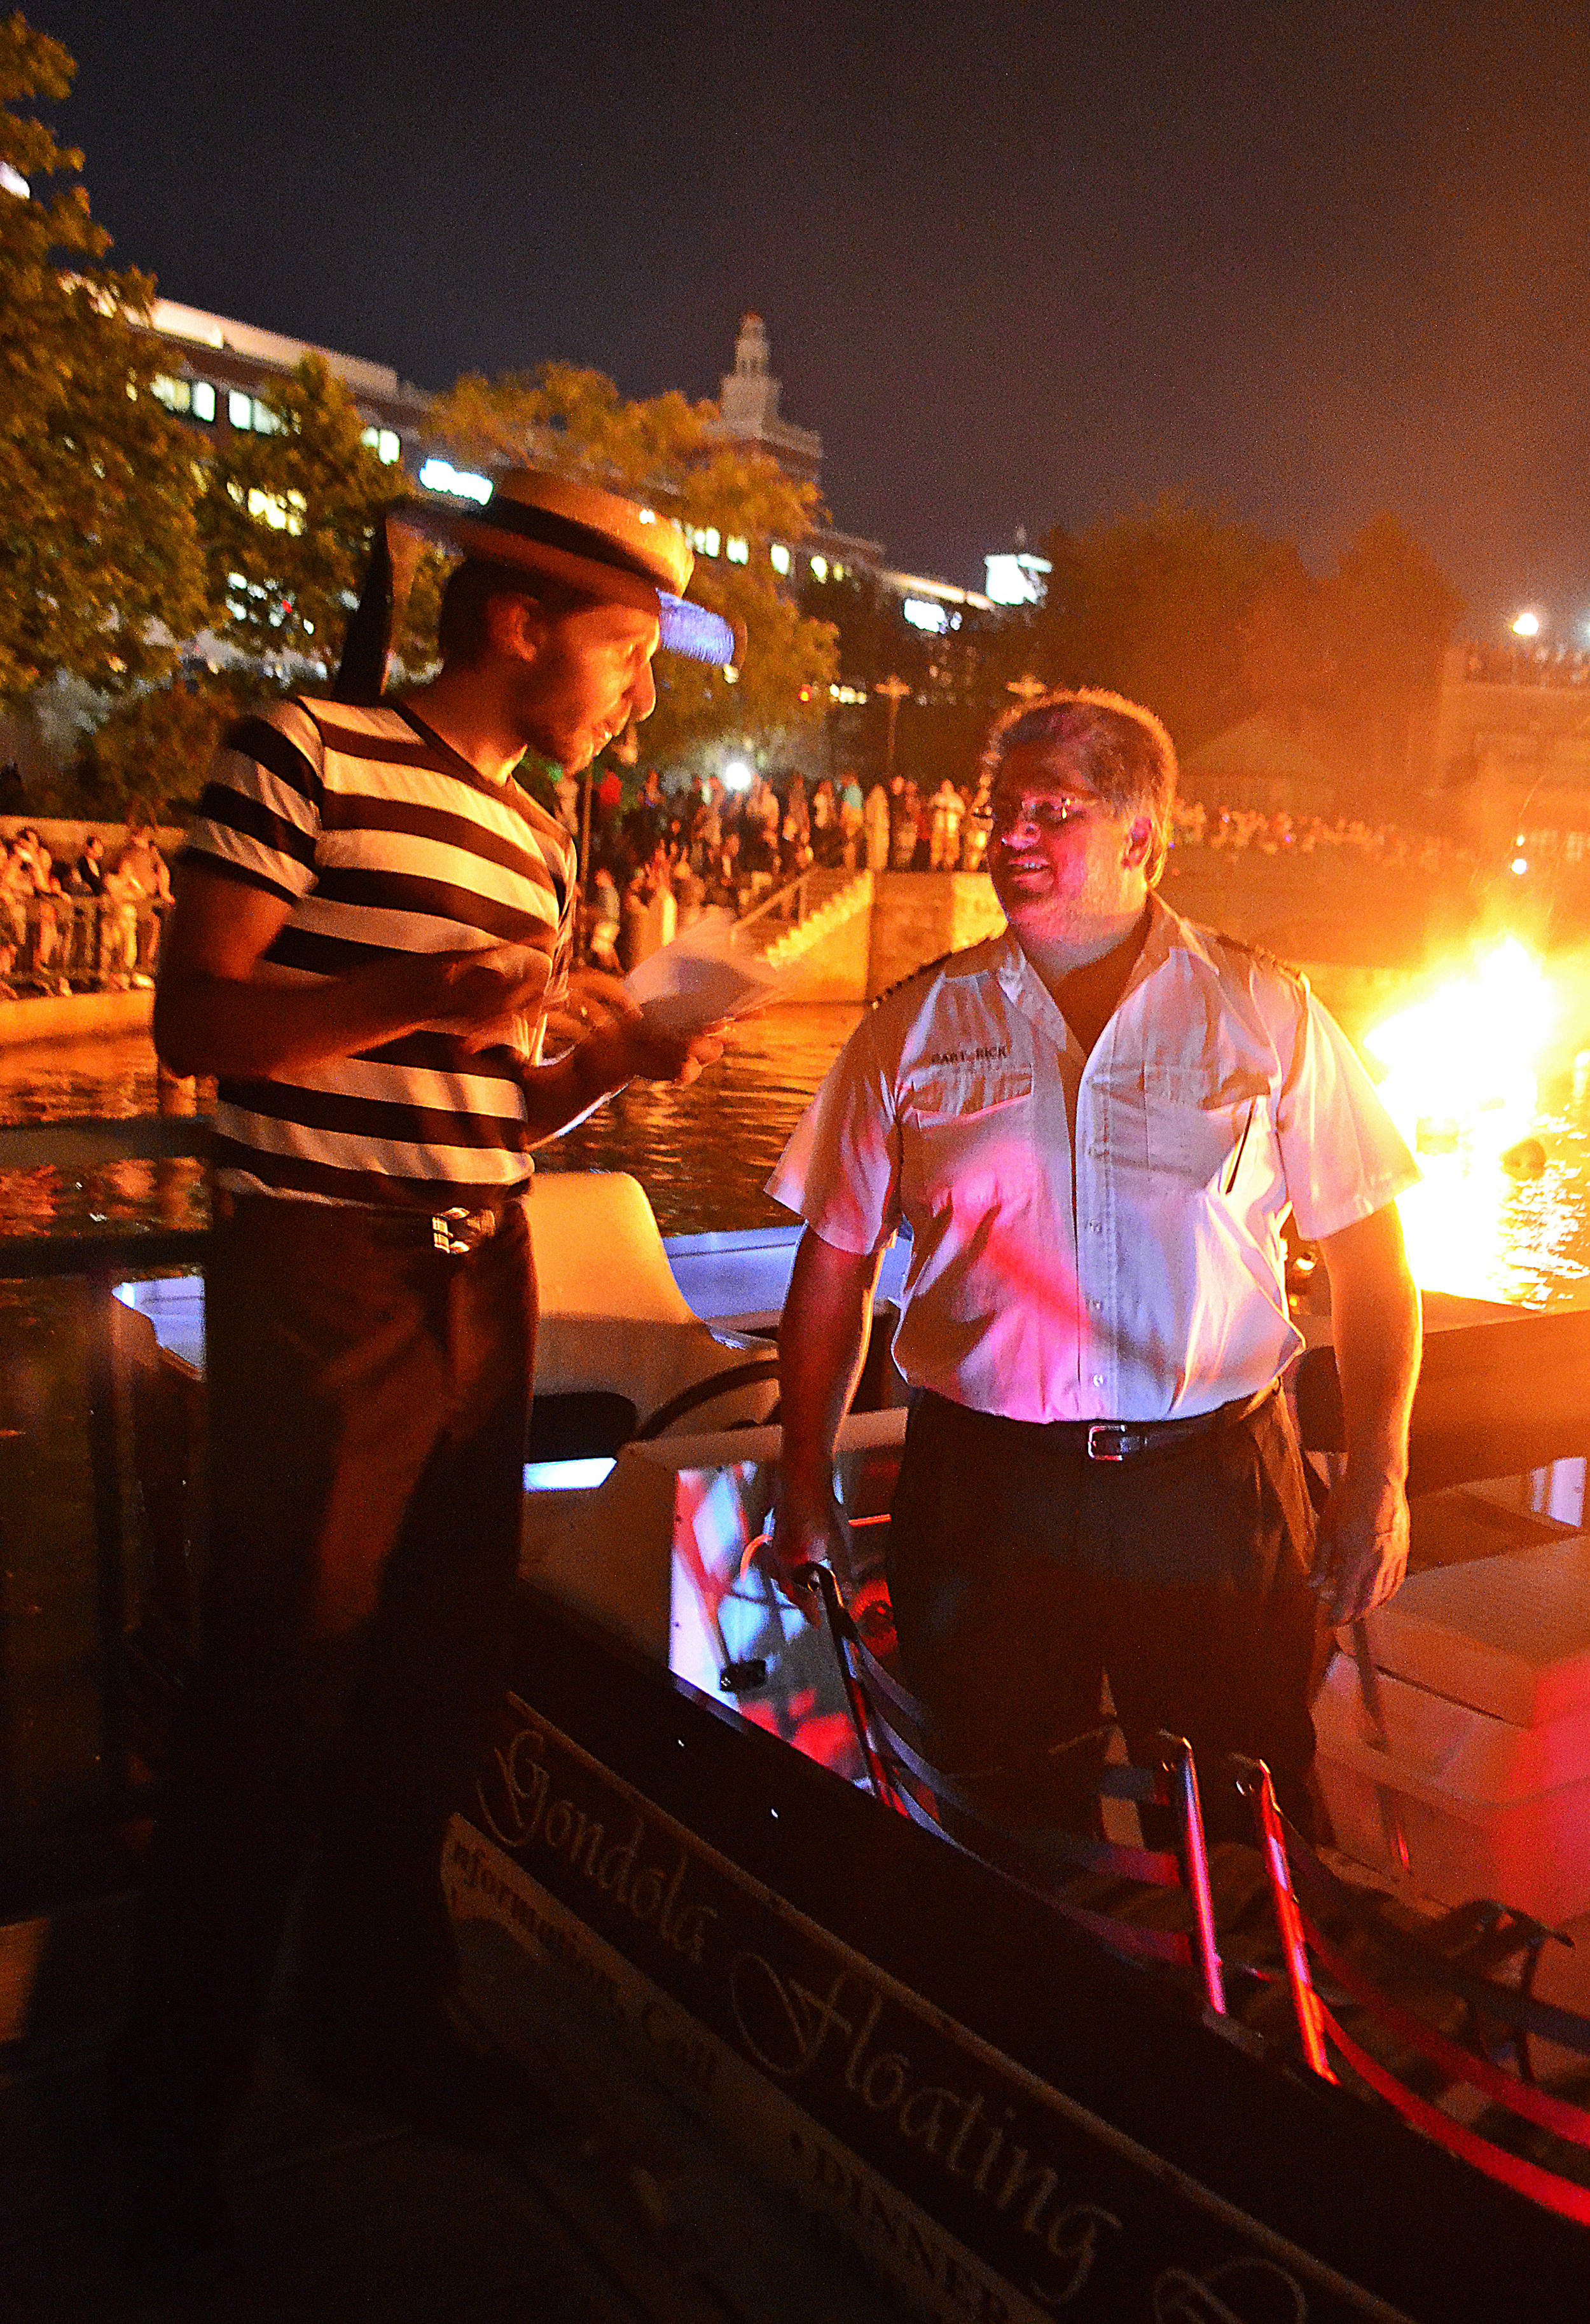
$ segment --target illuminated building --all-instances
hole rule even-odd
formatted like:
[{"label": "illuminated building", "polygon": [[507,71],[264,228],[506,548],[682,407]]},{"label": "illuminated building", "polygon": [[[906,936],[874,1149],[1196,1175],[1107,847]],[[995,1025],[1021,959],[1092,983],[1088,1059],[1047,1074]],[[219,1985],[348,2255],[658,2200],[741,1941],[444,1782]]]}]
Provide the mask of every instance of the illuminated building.
[{"label": "illuminated building", "polygon": [[164,299],[155,300],[152,325],[172,346],[172,367],[157,382],[156,392],[172,412],[207,436],[271,430],[273,422],[263,401],[272,387],[289,378],[305,355],[317,355],[350,392],[365,428],[365,441],[384,462],[399,466],[420,447],[431,401],[429,393],[400,379],[395,369]]}]

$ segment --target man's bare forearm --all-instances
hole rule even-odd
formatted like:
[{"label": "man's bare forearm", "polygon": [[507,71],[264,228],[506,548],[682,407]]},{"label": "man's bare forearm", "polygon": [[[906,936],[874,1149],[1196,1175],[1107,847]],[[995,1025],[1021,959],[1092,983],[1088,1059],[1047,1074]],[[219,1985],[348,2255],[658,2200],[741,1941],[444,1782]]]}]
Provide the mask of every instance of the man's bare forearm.
[{"label": "man's bare forearm", "polygon": [[592,1052],[591,1044],[581,1043],[550,1064],[530,1068],[522,1075],[526,1118],[532,1146],[551,1139],[602,1101],[627,1084],[633,1075],[605,1073]]},{"label": "man's bare forearm", "polygon": [[1422,1348],[1419,1299],[1404,1256],[1400,1221],[1393,1204],[1327,1240],[1324,1247],[1331,1286],[1333,1337],[1344,1411],[1349,1463],[1383,1474],[1400,1487],[1407,1475],[1409,1428]]},{"label": "man's bare forearm", "polygon": [[156,1051],[175,1072],[261,1079],[350,1055],[418,1029],[439,1014],[446,1003],[436,956],[410,955],[375,962],[323,983],[299,985],[228,977],[181,964],[162,973],[155,1000],[153,1030]]},{"label": "man's bare forearm", "polygon": [[857,1255],[834,1248],[808,1228],[799,1248],[780,1328],[781,1404],[783,1440],[781,1470],[787,1485],[830,1490],[835,1443],[864,1362],[870,1331],[872,1298],[883,1254]]}]

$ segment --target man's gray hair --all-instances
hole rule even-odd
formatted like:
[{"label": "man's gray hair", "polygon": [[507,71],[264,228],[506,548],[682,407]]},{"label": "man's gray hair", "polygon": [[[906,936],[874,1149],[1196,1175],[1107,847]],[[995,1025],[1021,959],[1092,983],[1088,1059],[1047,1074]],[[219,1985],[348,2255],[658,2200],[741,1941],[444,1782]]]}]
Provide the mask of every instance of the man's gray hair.
[{"label": "man's gray hair", "polygon": [[1178,770],[1174,745],[1165,726],[1151,712],[1110,691],[1087,688],[1055,691],[1003,715],[990,730],[978,766],[991,790],[1008,753],[1017,747],[1033,745],[1059,751],[1108,805],[1119,812],[1148,814],[1151,825],[1151,845],[1144,869],[1151,886],[1159,881],[1167,857]]}]

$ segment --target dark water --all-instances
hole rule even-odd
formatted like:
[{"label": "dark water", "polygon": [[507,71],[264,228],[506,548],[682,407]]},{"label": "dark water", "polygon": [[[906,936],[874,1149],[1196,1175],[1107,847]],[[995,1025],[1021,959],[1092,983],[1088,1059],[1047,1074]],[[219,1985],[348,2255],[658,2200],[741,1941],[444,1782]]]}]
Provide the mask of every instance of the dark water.
[{"label": "dark water", "polygon": [[[791,1130],[861,1012],[855,1005],[814,1005],[777,1010],[743,1028],[723,1062],[687,1089],[636,1084],[538,1156],[538,1169],[626,1169],[642,1180],[665,1234],[755,1227],[789,1219],[761,1190]],[[91,1231],[103,1225],[202,1226],[208,1214],[197,1162],[124,1162],[82,1174],[43,1167],[0,1173],[0,1235]],[[123,1118],[158,1111],[156,1061],[146,1035],[128,1035],[93,1042],[35,1044],[0,1051],[0,1122],[42,1122],[77,1117]]]}]

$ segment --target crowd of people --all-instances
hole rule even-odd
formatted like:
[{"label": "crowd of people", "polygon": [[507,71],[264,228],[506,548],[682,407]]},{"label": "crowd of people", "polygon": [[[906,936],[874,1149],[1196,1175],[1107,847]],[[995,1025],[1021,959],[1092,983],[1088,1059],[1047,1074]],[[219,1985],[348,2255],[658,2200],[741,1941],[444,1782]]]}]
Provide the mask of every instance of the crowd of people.
[{"label": "crowd of people", "polygon": [[[975,871],[981,868],[987,833],[985,799],[975,784],[957,788],[947,778],[932,790],[899,773],[864,788],[854,767],[810,783],[797,770],[777,778],[755,773],[737,782],[708,776],[682,791],[667,792],[655,768],[646,771],[638,798],[625,807],[619,776],[610,771],[594,788],[584,936],[587,958],[602,966],[625,968],[711,908],[742,918],[811,870]],[[559,787],[558,813],[571,835],[579,836],[579,788],[567,777]]]},{"label": "crowd of people", "polygon": [[[854,768],[811,785],[797,771],[778,779],[757,773],[740,788],[709,777],[683,791],[666,791],[655,770],[647,770],[639,798],[626,807],[617,774],[607,774],[592,792],[591,877],[585,905],[585,956],[598,964],[624,971],[711,907],[742,918],[812,868],[905,872],[982,870],[988,833],[985,785],[942,780],[935,789],[899,773],[864,787]],[[1327,856],[1432,873],[1474,868],[1474,851],[1442,835],[1342,815],[1331,818],[1184,799],[1172,808],[1171,847],[1276,856]],[[1532,853],[1590,858],[1590,833],[1530,834]],[[579,789],[567,779],[559,789],[559,813],[571,835],[579,836]]]},{"label": "crowd of people", "polygon": [[1522,641],[1509,646],[1488,646],[1470,643],[1465,650],[1463,677],[1468,682],[1541,686],[1583,686],[1590,682],[1590,653],[1543,642]]},{"label": "crowd of people", "polygon": [[170,875],[147,812],[131,809],[120,845],[108,856],[103,838],[90,831],[72,862],[52,856],[35,825],[23,825],[0,851],[0,999],[152,986],[162,925],[172,899]]},{"label": "crowd of people", "polygon": [[[899,773],[864,787],[854,767],[829,779],[755,773],[738,785],[713,776],[670,792],[652,768],[627,806],[620,777],[609,770],[591,793],[590,873],[582,905],[584,957],[622,973],[711,908],[742,918],[810,870],[980,871],[988,834],[985,784],[941,781],[936,789]],[[90,831],[74,861],[54,858],[33,825],[0,842],[0,998],[151,986],[171,895],[170,874],[147,812],[135,804],[114,853]],[[1181,799],[1173,807],[1172,848],[1270,855],[1332,855],[1432,872],[1473,865],[1473,853],[1442,835],[1339,815],[1333,819]],[[1590,832],[1547,830],[1526,835],[1530,856],[1590,862]],[[566,776],[558,786],[558,815],[573,838],[580,839],[580,788]]]},{"label": "crowd of people", "polygon": [[1407,830],[1392,823],[1370,823],[1360,817],[1301,816],[1225,806],[1211,808],[1197,801],[1178,800],[1173,811],[1175,847],[1270,854],[1355,856],[1365,862],[1434,872],[1475,862],[1472,852],[1433,832]]}]

